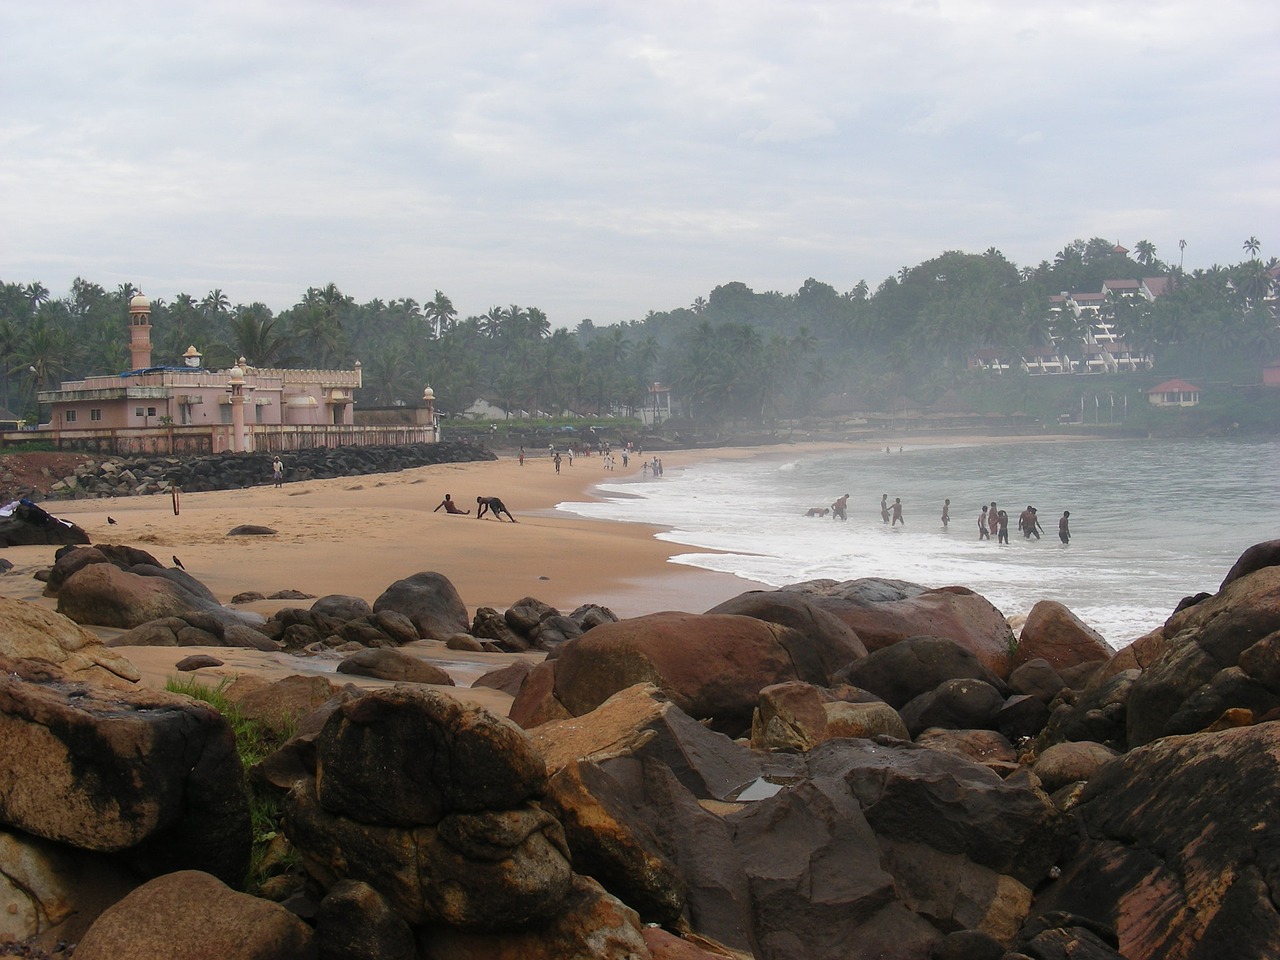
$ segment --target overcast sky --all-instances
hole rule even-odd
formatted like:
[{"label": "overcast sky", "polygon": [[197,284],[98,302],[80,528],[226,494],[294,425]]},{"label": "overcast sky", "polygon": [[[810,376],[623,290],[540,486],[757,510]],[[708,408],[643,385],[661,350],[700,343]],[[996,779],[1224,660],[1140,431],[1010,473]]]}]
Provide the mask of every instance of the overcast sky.
[{"label": "overcast sky", "polygon": [[844,291],[954,248],[975,253],[994,246],[1019,265],[1038,264],[1075,238],[1149,239],[1173,263],[1185,239],[1185,268],[1242,261],[1244,239],[1259,236],[1264,258],[1280,253],[1280,17],[1262,0],[1073,0],[952,0],[517,2],[91,2],[0,0],[0,281],[41,281],[60,297],[77,275],[110,287],[129,280],[155,298],[222,288],[234,303],[260,300],[279,311],[330,280],[359,301],[449,294],[462,317],[512,303],[543,308],[557,328],[588,317],[602,325],[688,304],[726,281],[791,293],[812,276]]}]

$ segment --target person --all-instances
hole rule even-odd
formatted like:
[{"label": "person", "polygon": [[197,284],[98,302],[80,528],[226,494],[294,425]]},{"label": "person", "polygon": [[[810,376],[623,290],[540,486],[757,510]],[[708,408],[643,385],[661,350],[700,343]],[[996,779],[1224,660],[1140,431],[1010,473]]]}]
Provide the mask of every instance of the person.
[{"label": "person", "polygon": [[1043,528],[1038,519],[1037,509],[1030,505],[1028,508],[1029,513],[1028,524],[1026,532],[1027,537],[1034,536],[1039,541]]},{"label": "person", "polygon": [[882,500],[880,506],[881,517],[884,524],[890,524],[890,511],[886,492],[886,494],[882,495]]},{"label": "person", "polygon": [[519,450],[518,460],[519,462],[519,466],[523,467],[525,458],[525,453],[522,445]]},{"label": "person", "polygon": [[282,487],[283,475],[283,466],[280,459],[277,455],[273,460],[272,464],[273,482],[276,488]]},{"label": "person", "polygon": [[491,497],[477,496],[476,501],[478,505],[476,519],[480,519],[487,511],[491,512],[500,522],[504,513],[513,523],[517,522],[505,505],[498,497]]},{"label": "person", "polygon": [[990,534],[996,534],[998,531],[998,516],[997,503],[992,500],[987,515],[988,525]]},{"label": "person", "polygon": [[628,465],[629,455],[628,449],[624,448],[621,455],[624,469],[626,469]]},{"label": "person", "polygon": [[556,474],[560,474],[562,459],[558,451],[553,457],[553,462]]},{"label": "person", "polygon": [[446,493],[442,501],[433,511],[433,513],[438,511],[443,507],[447,514],[462,515],[469,515],[470,510],[461,510],[452,499],[450,494]]},{"label": "person", "polygon": [[1018,530],[1023,533],[1024,539],[1030,537],[1029,527],[1030,525],[1029,520],[1031,513],[1031,507],[1029,504],[1026,509],[1020,513],[1018,520]]},{"label": "person", "polygon": [[983,505],[979,516],[977,520],[980,540],[989,540],[988,509],[987,505]]},{"label": "person", "polygon": [[997,517],[998,535],[998,543],[1004,544],[1008,545],[1008,515],[1006,511],[1000,510]]},{"label": "person", "polygon": [[646,460],[642,462],[642,478],[646,479],[648,478],[650,466],[648,461]]},{"label": "person", "polygon": [[837,499],[831,506],[831,511],[833,520],[847,520],[847,504],[850,494],[846,493]]},{"label": "person", "polygon": [[810,507],[804,516],[811,517],[825,517],[831,512],[831,508],[823,507]]},{"label": "person", "polygon": [[892,526],[896,526],[900,521],[905,526],[905,521],[903,517],[901,498],[896,498],[892,507]]},{"label": "person", "polygon": [[949,506],[950,502],[949,498],[944,500],[944,505],[942,509],[941,520],[942,524],[945,530],[949,525]]},{"label": "person", "polygon": [[1070,538],[1069,523],[1069,511],[1064,510],[1063,514],[1059,521],[1058,528],[1060,541],[1065,545],[1069,543]]},{"label": "person", "polygon": [[570,445],[567,451],[568,461],[569,466],[572,467],[574,460],[574,450],[572,445]]}]

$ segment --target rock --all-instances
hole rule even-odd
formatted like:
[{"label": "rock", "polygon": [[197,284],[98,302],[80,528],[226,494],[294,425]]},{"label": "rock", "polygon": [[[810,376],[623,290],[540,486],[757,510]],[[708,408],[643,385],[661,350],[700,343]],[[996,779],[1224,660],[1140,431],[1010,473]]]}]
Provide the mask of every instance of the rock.
[{"label": "rock", "polygon": [[915,739],[916,743],[927,748],[957,755],[997,770],[1009,770],[1017,764],[1017,755],[1009,740],[996,731],[929,728],[920,733]]},{"label": "rock", "polygon": [[392,610],[383,610],[371,614],[370,622],[396,645],[402,645],[420,640],[417,629],[409,618]]},{"label": "rock", "polygon": [[1087,785],[1075,810],[1082,827],[1079,847],[1063,868],[1061,879],[1037,892],[1037,914],[1063,912],[1086,918],[1101,929],[1115,930],[1119,953],[1130,960],[1182,957],[1280,957],[1280,926],[1267,882],[1280,871],[1280,850],[1269,840],[1275,796],[1280,787],[1280,724],[1266,723],[1216,733],[1166,737],[1131,751],[1099,768]]},{"label": "rock", "polygon": [[362,882],[344,880],[335,884],[321,902],[316,919],[315,930],[321,960],[418,960],[412,928],[399,916],[375,889]]},{"label": "rock", "polygon": [[612,622],[617,622],[619,618],[609,608],[590,603],[579,606],[569,615],[571,619],[578,623],[584,632],[603,623]]},{"label": "rock", "polygon": [[25,678],[23,671],[0,676],[0,806],[5,822],[34,835],[95,851],[117,853],[145,875],[196,867],[239,884],[247,868],[250,842],[247,800],[242,771],[231,730],[218,712],[189,698],[152,690],[103,690],[84,684]]},{"label": "rock", "polygon": [[513,932],[481,933],[447,929],[424,932],[420,939],[423,960],[640,960],[649,956],[636,913],[587,877],[575,876],[572,887],[558,912],[549,922],[534,929]]},{"label": "rock", "polygon": [[279,532],[273,528],[265,526],[250,524],[237,525],[227,532],[226,536],[270,536],[275,535]]},{"label": "rock", "polygon": [[1009,690],[1014,693],[1034,696],[1045,704],[1051,703],[1066,684],[1057,671],[1046,659],[1035,658],[1025,661],[1011,672],[1008,681]]},{"label": "rock", "polygon": [[293,589],[283,589],[272,594],[266,599],[300,600],[313,599],[314,595]]},{"label": "rock", "polygon": [[866,656],[867,650],[855,632],[836,616],[810,602],[804,595],[787,590],[771,591],[749,591],[714,607],[706,612],[744,615],[790,627],[806,638],[807,642],[792,653],[796,656],[811,656],[816,660],[806,668],[807,674],[831,677],[854,661]]},{"label": "rock", "polygon": [[528,636],[544,620],[550,617],[559,615],[559,611],[550,605],[531,597],[525,597],[511,605],[503,616],[507,625],[518,634]]},{"label": "rock", "polygon": [[460,634],[452,634],[445,642],[446,649],[476,652],[481,652],[485,649],[482,643],[473,636],[469,634]]},{"label": "rock", "polygon": [[937,688],[913,699],[898,711],[913,737],[928,727],[941,727],[949,729],[986,729],[993,723],[1004,703],[1001,693],[992,685],[980,680],[968,678],[943,681]]},{"label": "rock", "polygon": [[[403,826],[435,823],[447,813],[513,809],[545,792],[546,767],[523,733],[513,724],[486,711],[465,707],[447,696],[418,688],[394,688],[374,691],[340,706],[326,723],[316,743],[320,769],[316,787],[325,810],[374,825]],[[390,779],[385,771],[402,771]]]},{"label": "rock", "polygon": [[95,563],[78,570],[64,582],[58,592],[58,611],[76,622],[129,629],[154,620],[212,608],[216,604],[167,578],[159,576],[141,576],[107,563]]},{"label": "rock", "polygon": [[22,500],[9,517],[0,517],[0,546],[47,545],[86,544],[91,542],[86,532],[74,523],[53,516],[29,501]]},{"label": "rock", "polygon": [[453,686],[454,682],[447,672],[439,667],[393,649],[369,649],[357,652],[341,661],[337,667],[337,673],[359,675],[400,682]]},{"label": "rock", "polygon": [[396,582],[374,601],[373,610],[377,612],[387,610],[403,614],[413,622],[421,638],[443,640],[453,633],[466,632],[469,625],[465,606],[452,583],[442,573],[422,572]]},{"label": "rock", "polygon": [[538,649],[545,650],[553,650],[568,640],[581,636],[584,632],[577,622],[566,616],[556,615],[547,618],[537,625],[530,634],[532,645]]},{"label": "rock", "polygon": [[233,890],[210,875],[186,869],[145,883],[102,914],[75,948],[76,960],[129,960],[154,957],[179,957],[190,960],[313,960],[317,957],[310,928],[282,907]]},{"label": "rock", "polygon": [[1041,600],[1033,606],[1022,629],[1014,657],[1014,665],[1020,665],[1036,659],[1046,660],[1054,669],[1075,666],[1081,663],[1107,661],[1116,652],[1101,635],[1086,625],[1065,606],[1055,601]]},{"label": "rock", "polygon": [[310,611],[315,614],[319,614],[341,621],[349,621],[362,618],[371,613],[373,608],[363,599],[358,597],[342,595],[329,595],[318,599],[310,606]]},{"label": "rock", "polygon": [[850,665],[839,677],[853,685],[867,690],[899,710],[918,696],[933,691],[946,681],[967,679],[980,680],[998,690],[1004,689],[1002,681],[985,666],[977,656],[960,644],[944,637],[923,635],[911,637],[875,651]]},{"label": "rock", "polygon": [[489,671],[472,682],[471,687],[487,687],[499,690],[509,694],[514,697],[519,690],[525,679],[534,666],[530,661],[521,659],[514,662],[505,667]]},{"label": "rock", "polygon": [[0,596],[0,622],[5,626],[0,632],[0,656],[18,659],[33,658],[56,664],[67,677],[74,680],[120,686],[135,684],[140,678],[140,673],[130,661],[106,647],[99,638],[70,619],[37,604]]},{"label": "rock", "polygon": [[1090,780],[1101,767],[1119,755],[1117,751],[1101,744],[1084,741],[1073,741],[1056,744],[1048,748],[1039,755],[1032,766],[1032,770],[1040,780],[1045,791],[1051,793],[1071,783]]},{"label": "rock", "polygon": [[248,689],[240,688],[234,684],[225,691],[226,696],[233,702],[242,715],[266,727],[278,736],[286,735],[297,727],[302,719],[328,703],[337,692],[333,684],[325,677],[312,675],[295,675],[267,684],[260,684]]},{"label": "rock", "polygon": [[569,718],[573,714],[555,697],[555,660],[544,660],[531,670],[520,687],[508,711],[508,717],[527,731],[547,722]]},{"label": "rock", "polygon": [[869,693],[848,686],[833,690],[799,682],[790,682],[767,687],[760,692],[759,705],[753,716],[751,741],[754,748],[772,750],[785,749],[806,751],[827,739],[837,736],[866,736],[884,733],[909,739],[906,727],[895,711]]},{"label": "rock", "polygon": [[186,657],[178,661],[173,668],[181,672],[191,672],[204,668],[222,666],[224,662],[210,655],[201,654]]},{"label": "rock", "polygon": [[92,921],[105,909],[122,898],[139,883],[133,873],[107,857],[38,838],[25,833],[0,829],[0,945],[39,938],[37,945],[62,941],[77,942]]},{"label": "rock", "polygon": [[601,625],[559,648],[554,675],[554,697],[575,716],[591,711],[617,691],[635,683],[654,682],[688,715],[708,721],[714,730],[736,734],[748,730],[759,690],[773,683],[797,679],[824,684],[828,678],[801,671],[810,661],[791,655],[790,647],[803,645],[805,639],[786,627],[742,616],[706,614],[662,613]]},{"label": "rock", "polygon": [[251,603],[267,599],[265,595],[257,591],[247,591],[236,594],[231,598],[230,603],[234,605]]},{"label": "rock", "polygon": [[1127,717],[1129,700],[1135,683],[1142,674],[1135,669],[1101,677],[1077,696],[1072,692],[1069,698],[1055,701],[1050,719],[1039,738],[1039,749],[1064,741],[1093,741],[1123,752],[1128,749]]},{"label": "rock", "polygon": [[1269,566],[1280,565],[1280,539],[1258,543],[1246,549],[1233,565],[1219,587],[1219,593],[1236,580]]},{"label": "rock", "polygon": [[479,607],[476,611],[470,630],[470,636],[493,641],[500,649],[510,652],[521,652],[528,649],[530,645],[528,635],[515,629],[508,623],[506,618],[490,607]]},{"label": "rock", "polygon": [[869,578],[841,583],[825,579],[790,585],[782,589],[803,595],[810,603],[835,615],[854,631],[869,651],[874,652],[909,637],[924,635],[940,636],[954,641],[978,658],[989,671],[1003,678],[1010,671],[1014,638],[1007,621],[1000,612],[983,597],[963,587],[949,587],[932,590],[900,581]]}]

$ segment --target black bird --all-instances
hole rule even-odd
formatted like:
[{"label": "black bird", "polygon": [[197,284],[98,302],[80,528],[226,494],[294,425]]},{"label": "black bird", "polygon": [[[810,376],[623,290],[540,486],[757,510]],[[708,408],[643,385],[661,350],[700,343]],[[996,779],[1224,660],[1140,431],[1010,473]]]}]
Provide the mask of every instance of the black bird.
[{"label": "black bird", "polygon": [[107,521],[109,525],[116,525],[117,521],[111,516],[107,516]]},{"label": "black bird", "polygon": [[172,559],[177,568],[185,570],[185,568],[180,559],[175,555],[172,558]]}]

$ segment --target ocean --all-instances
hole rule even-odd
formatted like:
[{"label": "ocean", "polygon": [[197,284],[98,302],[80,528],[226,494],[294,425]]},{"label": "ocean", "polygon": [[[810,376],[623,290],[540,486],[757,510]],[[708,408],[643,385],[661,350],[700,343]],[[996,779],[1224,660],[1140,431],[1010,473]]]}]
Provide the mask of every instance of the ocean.
[{"label": "ocean", "polygon": [[[1024,616],[1039,599],[1058,600],[1118,648],[1161,625],[1183,596],[1215,589],[1241,552],[1252,544],[1280,536],[1280,440],[1190,439],[891,445],[891,451],[767,452],[742,460],[710,460],[652,479],[631,471],[598,485],[599,503],[561,503],[557,508],[580,516],[664,526],[657,538],[674,544],[672,562],[726,573],[774,586],[814,579],[894,578],[931,586],[964,585],[985,596],[1008,617]],[[994,500],[1010,515],[1008,546],[978,539],[976,521],[982,505]],[[850,493],[847,522],[804,516],[809,507],[826,507],[844,493]],[[1037,507],[1044,538],[1026,540],[1017,529],[1017,516],[1028,504]],[[905,524],[890,528],[880,521],[881,495],[902,499]],[[1065,547],[1058,540],[1058,518],[1069,509],[1072,541]],[[939,522],[944,498],[951,498],[949,529]]]}]

